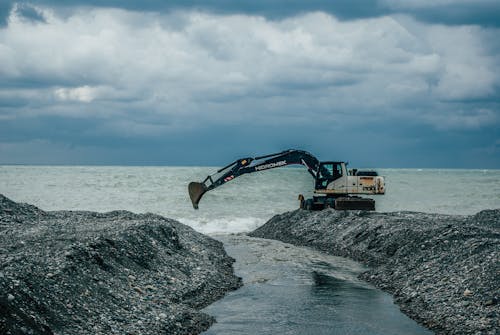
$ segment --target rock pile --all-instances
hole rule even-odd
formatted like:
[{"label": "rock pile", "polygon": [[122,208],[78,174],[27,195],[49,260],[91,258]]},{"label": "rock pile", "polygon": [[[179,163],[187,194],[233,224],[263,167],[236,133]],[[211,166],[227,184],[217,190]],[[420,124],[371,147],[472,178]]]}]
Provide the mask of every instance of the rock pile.
[{"label": "rock pile", "polygon": [[329,210],[314,212],[298,210],[273,217],[270,221],[250,234],[251,236],[275,239],[294,244],[309,246],[336,255],[349,257],[372,267],[362,277],[382,289],[392,293],[401,310],[438,334],[500,334],[500,209],[482,211],[472,216],[456,216],[407,212],[383,213],[356,211],[339,211]]},{"label": "rock pile", "polygon": [[0,195],[0,334],[195,334],[207,329],[214,319],[198,310],[221,297],[229,290],[233,290],[241,286],[241,280],[234,275],[232,267],[233,259],[227,256],[221,243],[201,234],[178,222],[153,214],[135,214],[124,211],[101,213],[78,211],[63,211],[45,212],[33,206],[14,202]]}]

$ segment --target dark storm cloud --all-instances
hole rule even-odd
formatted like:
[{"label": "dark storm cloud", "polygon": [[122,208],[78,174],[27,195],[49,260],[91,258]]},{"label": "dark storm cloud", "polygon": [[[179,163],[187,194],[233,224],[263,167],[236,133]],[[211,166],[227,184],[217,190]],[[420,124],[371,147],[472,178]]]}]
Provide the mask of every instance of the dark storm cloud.
[{"label": "dark storm cloud", "polygon": [[[155,12],[177,10],[200,10],[223,14],[239,14],[260,15],[272,19],[280,19],[313,11],[320,11],[331,14],[342,20],[350,20],[377,17],[385,15],[404,14],[426,22],[453,25],[472,24],[484,26],[500,26],[500,2],[493,0],[420,1],[388,0],[310,0],[306,1],[300,0],[246,0],[242,1],[220,0],[180,0],[174,1],[152,0],[137,1],[133,0],[124,1],[120,0],[37,0],[28,2],[37,4],[62,8],[69,10],[73,7],[105,7],[120,8],[137,11],[151,11]],[[43,19],[39,14],[23,1],[6,0],[0,6],[0,25],[5,23],[10,9],[14,3],[21,3],[26,16],[38,19]]]},{"label": "dark storm cloud", "polygon": [[[0,31],[0,163],[157,164],[225,164],[227,157],[272,152],[295,147],[306,149],[325,159],[337,157],[361,166],[469,167],[500,167],[500,78],[500,44],[497,40],[499,30],[482,17],[483,26],[460,26],[466,19],[454,13],[455,19],[431,18],[433,7],[438,13],[453,5],[448,1],[407,1],[353,2],[268,2],[165,2],[79,1],[52,1],[46,0],[14,5],[8,21]],[[456,8],[470,6],[470,1],[458,0]],[[434,20],[447,21],[444,25],[427,24]],[[391,13],[412,13],[408,15],[385,15]]]},{"label": "dark storm cloud", "polygon": [[[42,5],[68,8],[76,6],[120,8],[137,11],[153,11],[190,10],[195,9],[224,14],[240,13],[254,15],[261,15],[270,18],[282,18],[312,11],[322,11],[333,14],[342,19],[353,19],[371,17],[387,14],[391,11],[379,5],[377,0],[365,0],[361,1],[343,0],[332,1],[324,0],[311,0],[307,1],[297,0],[276,0],[272,1],[264,0],[246,0],[242,1],[222,0],[180,0],[174,1],[152,0],[135,1],[133,0],[124,1],[120,0],[38,0],[29,2]],[[5,17],[8,10],[16,1],[6,0],[3,16]],[[24,3],[21,0],[17,3]]]},{"label": "dark storm cloud", "polygon": [[41,13],[34,7],[29,4],[21,3],[17,5],[17,10],[20,15],[26,19],[37,22],[45,22],[45,19]]},{"label": "dark storm cloud", "polygon": [[31,3],[26,3],[21,1],[19,2],[6,0],[1,2],[0,3],[0,28],[7,25],[7,21],[11,11],[15,9],[19,15],[25,19],[35,22],[45,22],[45,18],[43,16]]},{"label": "dark storm cloud", "polygon": [[[252,125],[245,127],[210,126],[186,131],[181,134],[166,134],[162,137],[152,138],[133,138],[103,133],[98,136],[91,135],[93,129],[100,126],[103,119],[71,120],[61,117],[39,117],[20,123],[0,123],[0,142],[4,142],[3,152],[14,157],[24,150],[27,156],[31,155],[37,159],[30,162],[31,157],[25,157],[15,163],[58,164],[89,164],[204,165],[221,166],[236,158],[247,155],[257,155],[275,152],[291,148],[301,148],[315,154],[319,159],[327,160],[333,157],[349,159],[351,165],[363,167],[389,167],[448,168],[452,167],[473,168],[497,168],[500,164],[500,144],[497,140],[498,127],[488,127],[463,131],[454,130],[438,131],[430,126],[417,123],[407,123],[397,120],[354,125],[341,121],[337,125],[327,124],[317,125],[312,133],[310,125],[293,125],[278,133],[276,126]],[[326,139],[328,145],[323,145]]]},{"label": "dark storm cloud", "polygon": [[443,3],[437,2],[431,3],[427,6],[389,6],[390,14],[400,13],[410,15],[423,22],[446,24],[447,25],[472,25],[500,27],[500,2],[496,1],[478,1],[454,2],[452,1]]},{"label": "dark storm cloud", "polygon": [[8,1],[4,1],[0,2],[0,28],[1,28],[7,25],[7,20],[9,16],[13,3],[12,3]]}]

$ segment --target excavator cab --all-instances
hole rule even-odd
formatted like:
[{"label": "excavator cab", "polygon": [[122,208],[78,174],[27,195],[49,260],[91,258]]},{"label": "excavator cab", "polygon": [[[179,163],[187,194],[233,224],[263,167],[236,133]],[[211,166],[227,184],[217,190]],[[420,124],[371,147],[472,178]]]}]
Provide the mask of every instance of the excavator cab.
[{"label": "excavator cab", "polygon": [[343,175],[342,162],[321,162],[319,166],[318,173],[316,174],[315,189],[317,190],[326,189],[328,184],[335,180],[340,179]]}]

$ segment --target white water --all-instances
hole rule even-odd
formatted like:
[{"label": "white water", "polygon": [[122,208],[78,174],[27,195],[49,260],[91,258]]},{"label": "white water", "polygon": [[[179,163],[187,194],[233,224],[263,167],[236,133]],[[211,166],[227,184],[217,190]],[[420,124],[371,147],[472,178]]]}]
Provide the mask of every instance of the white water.
[{"label": "white water", "polygon": [[[201,201],[199,210],[193,210],[187,191],[189,181],[201,181],[218,168],[210,167],[131,167],[113,166],[105,167],[83,166],[0,166],[0,193],[15,201],[33,204],[45,210],[79,210],[106,211],[123,209],[139,213],[152,212],[176,219],[204,233],[221,233],[250,231],[264,223],[272,216],[298,207],[297,195],[301,193],[307,196],[312,195],[313,179],[303,168],[282,168],[242,176],[206,194]],[[378,211],[400,211],[404,210],[456,214],[473,214],[483,209],[500,208],[500,170],[383,169],[378,172],[386,177],[387,195],[374,197]]]}]

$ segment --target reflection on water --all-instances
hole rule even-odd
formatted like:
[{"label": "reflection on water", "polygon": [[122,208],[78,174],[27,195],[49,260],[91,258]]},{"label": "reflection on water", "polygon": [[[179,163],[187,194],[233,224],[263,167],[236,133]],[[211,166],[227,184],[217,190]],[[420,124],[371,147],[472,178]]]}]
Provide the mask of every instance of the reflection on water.
[{"label": "reflection on water", "polygon": [[244,279],[244,287],[229,294],[223,299],[207,307],[204,311],[216,317],[217,321],[205,334],[383,334],[432,334],[401,313],[389,295],[358,279],[357,275],[366,269],[358,263],[344,258],[326,255],[307,248],[301,248],[275,241],[252,238],[241,235],[223,235],[215,237],[224,242],[227,252],[236,259],[235,272]]}]

